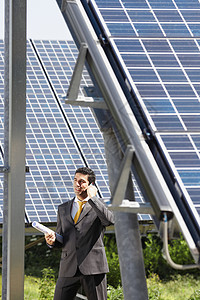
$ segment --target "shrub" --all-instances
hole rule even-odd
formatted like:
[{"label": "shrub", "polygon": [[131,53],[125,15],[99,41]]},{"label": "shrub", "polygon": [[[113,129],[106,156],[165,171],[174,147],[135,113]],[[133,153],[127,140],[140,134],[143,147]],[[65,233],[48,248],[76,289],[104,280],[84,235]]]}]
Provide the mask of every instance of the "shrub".
[{"label": "shrub", "polygon": [[143,253],[145,268],[147,277],[151,277],[152,274],[158,274],[160,278],[165,278],[166,274],[170,274],[170,269],[172,268],[168,266],[162,255],[162,242],[158,235],[152,234],[148,234],[146,238],[142,240],[144,241]]},{"label": "shrub", "polygon": [[121,285],[121,278],[120,271],[119,260],[118,255],[116,242],[115,237],[114,235],[106,235],[104,239],[105,249],[109,267],[109,273],[107,274],[107,278],[108,284],[113,286],[115,288],[119,288],[117,287]]},{"label": "shrub", "polygon": [[154,274],[152,274],[150,278],[149,277],[147,282],[148,292],[149,300],[161,300],[162,298],[161,299],[160,284],[160,280],[158,275]]},{"label": "shrub", "polygon": [[116,288],[112,287],[114,286],[108,285],[107,294],[108,297],[106,298],[109,300],[122,300],[124,299],[122,287],[120,286],[119,286]]},{"label": "shrub", "polygon": [[[162,249],[163,245],[162,241],[158,235],[152,234],[148,234],[143,240],[144,245],[143,249],[145,268],[147,277],[151,276],[151,274],[155,273],[159,275],[160,279],[168,280],[172,276],[178,274],[198,274],[198,269],[184,271],[182,270],[176,270],[171,267],[163,257]],[[180,237],[181,238],[172,240],[169,243],[169,252],[172,259],[175,263],[180,264],[194,264],[194,261],[190,253],[190,251],[185,240],[183,238],[181,234]]]},{"label": "shrub", "polygon": [[194,293],[188,300],[200,300],[200,290],[196,290]]},{"label": "shrub", "polygon": [[[42,276],[42,271],[44,268],[48,268],[50,266],[55,272],[56,277],[58,273],[58,272],[60,257],[60,249],[50,249],[46,244],[45,240],[41,242],[30,248],[25,251],[25,271],[26,275],[28,275],[40,277]],[[37,240],[39,236],[27,236],[26,238],[25,236],[26,244],[26,245]]]},{"label": "shrub", "polygon": [[181,234],[179,239],[175,239],[169,242],[169,250],[172,260],[178,264],[194,264],[194,261],[191,254],[188,246],[187,245],[186,241],[184,240],[182,235]]},{"label": "shrub", "polygon": [[49,299],[53,299],[55,286],[55,273],[50,267],[42,269],[42,273],[43,275],[41,279],[39,288],[40,292],[39,300]]}]

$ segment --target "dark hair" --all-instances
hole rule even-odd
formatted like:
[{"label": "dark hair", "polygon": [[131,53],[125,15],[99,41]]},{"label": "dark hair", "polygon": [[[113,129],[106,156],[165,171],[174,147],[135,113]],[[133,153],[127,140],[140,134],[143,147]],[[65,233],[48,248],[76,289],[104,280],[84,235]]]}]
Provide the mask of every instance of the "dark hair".
[{"label": "dark hair", "polygon": [[87,167],[80,167],[82,168],[78,168],[75,172],[75,174],[78,173],[85,174],[83,175],[88,175],[88,178],[89,184],[93,183],[94,185],[96,178],[94,171]]}]

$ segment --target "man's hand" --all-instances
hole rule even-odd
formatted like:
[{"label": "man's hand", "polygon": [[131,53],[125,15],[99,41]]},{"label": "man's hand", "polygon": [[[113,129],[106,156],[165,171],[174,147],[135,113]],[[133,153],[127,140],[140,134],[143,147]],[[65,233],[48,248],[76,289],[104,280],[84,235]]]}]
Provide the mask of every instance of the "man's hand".
[{"label": "man's hand", "polygon": [[55,233],[53,232],[49,234],[45,234],[45,239],[47,243],[48,244],[52,246],[53,245],[54,245],[56,237]]},{"label": "man's hand", "polygon": [[93,185],[92,184],[88,186],[87,190],[87,194],[90,199],[94,196],[96,196],[97,192],[97,188]]}]

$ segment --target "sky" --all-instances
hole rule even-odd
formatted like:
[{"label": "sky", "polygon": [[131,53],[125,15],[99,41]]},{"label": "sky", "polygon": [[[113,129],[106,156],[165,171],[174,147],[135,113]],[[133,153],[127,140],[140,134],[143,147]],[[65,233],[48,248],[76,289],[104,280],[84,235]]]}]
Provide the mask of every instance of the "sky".
[{"label": "sky", "polygon": [[[72,39],[71,35],[68,29],[64,19],[57,4],[56,0],[27,0],[27,38],[36,39],[64,40],[68,40]],[[4,38],[4,0],[0,0],[0,39]]]}]

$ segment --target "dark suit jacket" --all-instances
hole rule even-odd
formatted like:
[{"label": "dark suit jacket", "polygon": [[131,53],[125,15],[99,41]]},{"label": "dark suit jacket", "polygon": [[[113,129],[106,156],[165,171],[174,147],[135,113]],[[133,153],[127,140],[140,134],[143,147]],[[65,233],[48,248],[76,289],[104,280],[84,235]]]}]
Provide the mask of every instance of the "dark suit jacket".
[{"label": "dark suit jacket", "polygon": [[61,246],[62,250],[59,273],[59,277],[71,277],[75,275],[78,266],[83,275],[87,275],[103,273],[107,273],[109,271],[103,242],[103,238],[105,227],[114,223],[114,220],[112,212],[108,210],[102,201],[96,197],[92,197],[85,205],[82,211],[78,221],[75,225],[71,214],[71,210],[74,199],[70,201],[63,203],[58,208],[57,226],[56,233],[63,236],[63,241],[62,245],[57,239],[54,246]]}]

